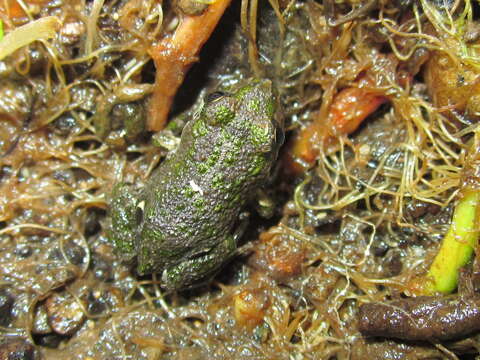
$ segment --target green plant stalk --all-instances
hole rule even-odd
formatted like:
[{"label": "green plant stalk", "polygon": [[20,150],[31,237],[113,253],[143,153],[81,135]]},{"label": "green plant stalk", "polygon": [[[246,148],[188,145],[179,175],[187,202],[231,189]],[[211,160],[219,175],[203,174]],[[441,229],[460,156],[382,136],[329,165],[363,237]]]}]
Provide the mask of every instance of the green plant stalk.
[{"label": "green plant stalk", "polygon": [[433,280],[431,292],[451,293],[457,287],[458,275],[458,270],[468,263],[472,255],[479,236],[478,220],[480,204],[480,191],[470,191],[461,198],[455,209],[451,225],[447,233],[442,242],[440,249],[429,270],[428,278]]}]

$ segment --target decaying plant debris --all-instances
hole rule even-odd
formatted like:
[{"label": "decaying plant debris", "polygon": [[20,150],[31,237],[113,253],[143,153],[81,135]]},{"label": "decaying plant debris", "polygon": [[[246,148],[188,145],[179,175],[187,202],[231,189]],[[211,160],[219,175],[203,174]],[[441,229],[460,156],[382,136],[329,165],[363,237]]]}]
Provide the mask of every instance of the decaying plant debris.
[{"label": "decaying plant debris", "polygon": [[[192,1],[162,2],[154,0],[82,1],[13,0],[0,3],[0,16],[7,37],[23,25],[48,17],[55,17],[40,34],[28,34],[35,40],[0,60],[0,276],[0,355],[14,353],[37,359],[287,359],[384,359],[387,355],[405,359],[448,358],[479,353],[480,339],[476,333],[437,343],[428,338],[412,343],[396,339],[366,338],[358,330],[359,307],[365,303],[394,301],[416,294],[450,224],[452,212],[463,189],[478,189],[477,169],[479,40],[478,5],[467,1],[308,1],[232,2],[176,95],[166,129],[154,135],[147,131],[149,99],[154,90],[156,74],[151,51],[174,32],[182,16],[198,16],[206,7]],[[287,140],[274,175],[260,202],[274,204],[267,220],[257,214],[258,203],[251,206],[250,226],[242,240],[242,251],[211,284],[183,293],[163,293],[159,276],[139,278],[117,258],[105,234],[109,191],[118,180],[142,183],[175,145],[185,120],[197,110],[205,93],[253,76],[269,77],[274,82],[285,119]],[[478,285],[478,261],[473,260],[462,272],[468,286],[457,291],[474,292]],[[364,96],[377,102],[373,108]]]}]

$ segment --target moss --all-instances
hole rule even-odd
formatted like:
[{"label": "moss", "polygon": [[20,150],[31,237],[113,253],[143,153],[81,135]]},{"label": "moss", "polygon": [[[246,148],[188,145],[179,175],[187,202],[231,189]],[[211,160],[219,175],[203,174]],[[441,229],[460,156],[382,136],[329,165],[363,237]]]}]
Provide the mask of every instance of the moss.
[{"label": "moss", "polygon": [[120,183],[115,186],[112,193],[111,213],[112,223],[110,228],[108,231],[108,237],[113,241],[114,245],[122,254],[134,253],[134,240],[135,238],[134,231],[137,225],[136,221],[137,204],[137,200],[129,186],[123,183]]},{"label": "moss", "polygon": [[179,212],[181,212],[185,210],[186,206],[184,203],[179,203],[175,206],[175,210]]},{"label": "moss", "polygon": [[237,91],[236,95],[235,93],[235,98],[240,100],[245,97],[245,95],[251,91],[254,87],[254,86],[257,82],[258,81],[254,81],[253,84],[248,85],[244,87]]},{"label": "moss", "polygon": [[253,99],[248,105],[250,110],[258,113],[261,109],[261,101],[258,99]]},{"label": "moss", "polygon": [[[178,160],[171,163],[171,176],[175,178],[181,178],[182,176],[182,172],[184,172],[185,162],[183,161],[178,161]],[[169,161],[173,161],[171,160],[166,160]]]},{"label": "moss", "polygon": [[194,138],[202,137],[208,134],[209,131],[206,124],[205,123],[202,119],[198,119],[193,125],[192,129],[192,133]]},{"label": "moss", "polygon": [[196,169],[197,169],[199,173],[204,174],[208,173],[217,163],[220,158],[221,151],[220,150],[220,146],[216,146],[215,148],[209,157],[203,162],[195,162]]},{"label": "moss", "polygon": [[231,143],[233,146],[233,151],[237,152],[238,153],[240,152],[245,144],[245,140],[240,138],[234,138]]},{"label": "moss", "polygon": [[175,162],[172,166],[173,169],[175,174],[178,174],[180,171],[182,167],[182,163],[180,161],[176,161],[178,162]]},{"label": "moss", "polygon": [[193,201],[193,207],[194,205],[197,209],[201,209],[205,210],[205,206],[206,202],[204,198],[203,197],[199,197]]},{"label": "moss", "polygon": [[182,224],[178,226],[178,228],[181,232],[186,233],[190,228],[191,227],[187,224]]},{"label": "moss", "polygon": [[219,106],[214,115],[214,123],[215,125],[220,124],[225,124],[229,122],[234,119],[235,115],[234,111],[228,107],[224,105],[220,106]]},{"label": "moss", "polygon": [[184,113],[177,118],[175,118],[169,121],[165,129],[169,130],[173,132],[177,132],[181,130],[179,123],[183,123],[184,122],[188,119]]},{"label": "moss", "polygon": [[252,162],[249,169],[249,175],[251,176],[255,176],[262,172],[266,164],[266,159],[261,155],[256,155],[252,160]]},{"label": "moss", "polygon": [[194,159],[196,154],[197,154],[196,148],[194,144],[192,144],[189,148],[187,152],[186,157],[181,163],[183,165],[180,167],[185,167],[183,166],[187,163],[186,162]]},{"label": "moss", "polygon": [[233,183],[234,188],[237,188],[238,189],[242,184],[245,180],[244,176],[239,176],[236,178],[235,179]]},{"label": "moss", "polygon": [[213,188],[219,190],[219,189],[223,189],[225,185],[225,182],[222,174],[218,173],[220,174],[216,174],[213,179],[211,184]]},{"label": "moss", "polygon": [[205,163],[209,168],[211,168],[216,165],[219,159],[220,155],[220,153],[216,151],[215,151],[208,157]]},{"label": "moss", "polygon": [[203,162],[197,162],[196,165],[197,169],[200,174],[206,174],[210,168],[209,165]]},{"label": "moss", "polygon": [[229,133],[227,129],[223,128],[221,130],[221,138],[223,143],[231,143],[234,139],[234,137]]},{"label": "moss", "polygon": [[251,142],[255,145],[260,145],[269,143],[271,139],[271,135],[269,129],[252,124],[250,127]]},{"label": "moss", "polygon": [[275,103],[273,99],[270,99],[266,104],[266,108],[267,116],[272,119],[275,113]]},{"label": "moss", "polygon": [[226,156],[225,159],[225,163],[230,166],[234,165],[238,160],[238,153],[234,151],[229,151]]},{"label": "moss", "polygon": [[[128,239],[116,237],[113,235],[111,231],[109,231],[108,234],[109,238],[113,240],[115,248],[122,253],[126,254],[131,253],[135,251],[134,243]],[[120,231],[122,232],[126,230],[126,229],[122,230]]]},{"label": "moss", "polygon": [[193,198],[196,192],[195,191],[190,185],[188,185],[183,188],[183,195],[188,198],[191,199]]},{"label": "moss", "polygon": [[161,243],[165,241],[165,234],[157,230],[152,229],[151,227],[146,227],[148,228],[144,228],[141,235],[142,235],[142,238],[147,239],[151,239],[155,241],[157,243]]}]

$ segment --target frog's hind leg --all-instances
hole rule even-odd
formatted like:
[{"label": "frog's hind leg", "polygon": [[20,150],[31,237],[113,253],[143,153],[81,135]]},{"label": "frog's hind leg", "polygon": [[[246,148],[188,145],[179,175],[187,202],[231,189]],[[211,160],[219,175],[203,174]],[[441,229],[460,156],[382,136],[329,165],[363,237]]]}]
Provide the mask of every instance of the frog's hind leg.
[{"label": "frog's hind leg", "polygon": [[203,253],[197,256],[165,270],[162,275],[162,281],[164,286],[170,290],[175,290],[189,288],[199,285],[211,279],[225,262],[229,260],[236,251],[237,243],[235,236],[230,235],[222,242],[213,248],[208,253]]}]

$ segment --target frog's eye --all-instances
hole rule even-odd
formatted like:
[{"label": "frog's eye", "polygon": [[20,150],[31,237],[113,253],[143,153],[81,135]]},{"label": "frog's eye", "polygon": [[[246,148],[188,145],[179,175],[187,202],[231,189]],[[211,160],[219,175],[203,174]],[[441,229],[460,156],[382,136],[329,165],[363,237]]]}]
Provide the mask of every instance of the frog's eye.
[{"label": "frog's eye", "polygon": [[221,91],[217,91],[212,93],[211,93],[207,95],[206,99],[207,103],[211,103],[217,101],[222,98],[228,95],[227,93]]}]

